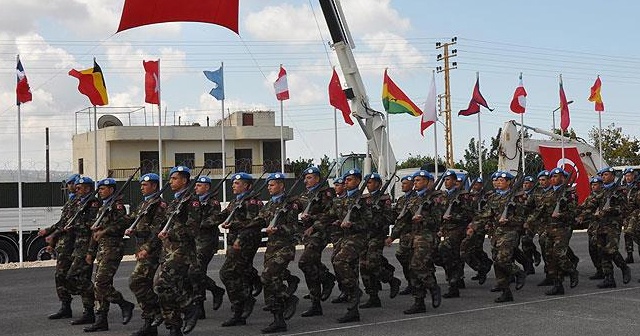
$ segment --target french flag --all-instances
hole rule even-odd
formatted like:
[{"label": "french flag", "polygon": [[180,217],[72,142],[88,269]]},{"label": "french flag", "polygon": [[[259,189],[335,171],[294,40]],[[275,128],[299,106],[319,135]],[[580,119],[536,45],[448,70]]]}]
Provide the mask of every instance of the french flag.
[{"label": "french flag", "polygon": [[24,69],[21,62],[19,58],[18,58],[16,70],[17,78],[16,94],[17,100],[17,105],[28,102],[32,100],[32,95]]}]

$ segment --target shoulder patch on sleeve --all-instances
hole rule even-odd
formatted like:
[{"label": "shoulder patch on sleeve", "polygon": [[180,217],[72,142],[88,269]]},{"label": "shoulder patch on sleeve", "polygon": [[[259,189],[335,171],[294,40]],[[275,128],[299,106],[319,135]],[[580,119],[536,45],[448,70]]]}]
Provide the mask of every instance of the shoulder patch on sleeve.
[{"label": "shoulder patch on sleeve", "polygon": [[200,207],[200,202],[198,201],[193,201],[191,205],[192,207],[196,208]]},{"label": "shoulder patch on sleeve", "polygon": [[116,206],[117,211],[118,210],[122,210],[124,209],[124,205],[120,203],[119,202]]},{"label": "shoulder patch on sleeve", "polygon": [[160,207],[165,208],[167,207],[167,203],[163,201],[160,202]]},{"label": "shoulder patch on sleeve", "polygon": [[218,200],[214,200],[213,203],[213,205],[217,205],[215,206],[220,205],[220,202]]}]

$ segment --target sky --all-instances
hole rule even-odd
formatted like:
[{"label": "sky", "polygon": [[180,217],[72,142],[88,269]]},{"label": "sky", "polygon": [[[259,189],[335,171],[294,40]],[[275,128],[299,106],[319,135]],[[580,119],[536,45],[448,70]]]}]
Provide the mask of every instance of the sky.
[{"label": "sky", "polygon": [[[85,112],[90,102],[76,90],[77,80],[67,75],[70,68],[89,69],[95,56],[104,73],[110,100],[109,108],[98,113],[115,113],[126,124],[142,125],[157,122],[157,107],[144,104],[144,73],[141,60],[161,59],[162,104],[168,123],[205,124],[208,116],[212,123],[221,117],[221,104],[208,94],[212,86],[201,71],[217,69],[224,61],[226,108],[231,111],[259,109],[281,110],[272,89],[280,63],[287,69],[291,100],[284,101],[284,124],[294,128],[294,140],[288,143],[289,159],[335,156],[333,109],[328,102],[327,87],[334,65],[345,83],[334,52],[330,49],[330,37],[317,0],[240,0],[239,36],[224,27],[198,23],[165,23],[136,28],[115,34],[124,0],[0,0],[0,159],[0,169],[17,169],[17,110],[15,104],[15,57],[19,53],[33,92],[33,101],[22,105],[22,147],[23,169],[45,169],[45,127],[51,130],[51,170],[72,170],[72,134],[86,131],[89,123]],[[613,0],[605,5],[600,1],[522,1],[342,0],[343,10],[357,48],[353,50],[372,108],[382,111],[382,78],[385,67],[399,87],[422,108],[428,94],[432,71],[440,64],[435,42],[447,42],[456,36],[457,69],[451,71],[452,116],[455,160],[461,159],[471,137],[478,138],[477,117],[457,117],[457,111],[467,107],[478,71],[482,93],[494,111],[481,110],[482,139],[488,141],[507,120],[520,118],[508,110],[521,71],[528,95],[525,124],[550,130],[552,112],[558,105],[558,76],[562,73],[571,113],[571,127],[585,140],[590,129],[598,126],[598,115],[587,98],[597,74],[603,81],[602,94],[606,110],[602,116],[603,127],[614,122],[626,135],[640,136],[640,120],[636,116],[636,95],[640,90],[640,47],[627,39],[640,29],[640,23],[636,18],[640,3]],[[389,121],[391,144],[398,160],[402,161],[411,155],[434,155],[433,128],[420,135],[419,118],[392,114]],[[365,138],[358,126],[350,126],[338,119],[339,153],[364,152]],[[439,156],[444,156],[444,136],[438,127]],[[444,93],[442,74],[436,74],[437,93]]]}]

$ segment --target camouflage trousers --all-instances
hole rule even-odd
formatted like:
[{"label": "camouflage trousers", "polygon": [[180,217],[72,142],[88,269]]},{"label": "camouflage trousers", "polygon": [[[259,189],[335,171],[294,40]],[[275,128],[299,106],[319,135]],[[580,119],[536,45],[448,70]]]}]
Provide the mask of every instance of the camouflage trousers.
[{"label": "camouflage trousers", "polygon": [[359,259],[361,251],[365,249],[366,244],[364,235],[344,235],[338,243],[338,248],[334,249],[332,261],[336,277],[340,285],[341,290],[345,292],[350,298],[355,297],[360,292],[359,285]]},{"label": "camouflage trousers", "polygon": [[433,259],[436,249],[436,240],[437,238],[435,233],[429,234],[414,234],[412,241],[412,253],[410,261],[410,272],[411,276],[410,283],[413,288],[413,296],[417,298],[425,298],[427,289],[433,289],[437,287],[437,282],[435,276],[435,267]]},{"label": "camouflage trousers", "polygon": [[638,224],[638,217],[632,215],[625,219],[624,223],[623,228],[625,247],[625,251],[630,254],[634,252],[634,242],[640,246],[640,224]]},{"label": "camouflage trousers", "polygon": [[410,267],[411,251],[411,247],[412,235],[409,233],[405,233],[400,236],[398,246],[395,255],[402,268],[403,274],[406,280],[409,281],[410,277]]},{"label": "camouflage trousers", "polygon": [[546,263],[546,270],[549,278],[562,281],[565,275],[568,275],[576,270],[574,264],[569,256],[569,242],[572,235],[572,231],[571,227],[557,226],[548,226],[543,235],[545,239],[543,254],[547,256]]},{"label": "camouflage trousers", "polygon": [[361,276],[366,294],[375,295],[381,290],[381,283],[389,283],[392,279],[394,275],[395,269],[389,262],[387,258],[383,256],[384,238],[378,237],[373,237],[366,242],[366,247],[361,251],[359,264]]},{"label": "camouflage trousers", "polygon": [[[322,281],[330,271],[321,261],[322,253],[328,243],[324,239],[316,237],[307,237],[304,241],[304,249],[299,260],[298,265],[299,269],[303,272],[307,286],[309,290],[312,300],[320,300],[321,292],[321,285]],[[339,248],[334,244],[334,252]]]},{"label": "camouflage trousers", "polygon": [[590,258],[597,272],[602,272],[602,256],[598,246],[597,226],[597,222],[593,222],[588,225],[587,234],[588,232],[588,249]]},{"label": "camouflage trousers", "polygon": [[123,301],[123,297],[121,293],[114,288],[113,283],[113,278],[117,271],[123,256],[123,247],[106,246],[102,248],[98,256],[94,276],[94,286],[95,298],[98,303],[98,312],[108,312],[110,303],[119,303]]},{"label": "camouflage trousers", "polygon": [[626,263],[619,251],[620,230],[616,228],[600,227],[597,233],[597,248],[600,253],[603,274],[613,274],[613,263],[620,268],[626,268]]},{"label": "camouflage trousers", "polygon": [[149,256],[148,258],[139,260],[137,261],[134,269],[129,279],[129,287],[139,304],[142,311],[141,316],[144,319],[151,319],[160,314],[160,308],[158,300],[158,295],[153,291],[154,277],[159,265],[159,256]]},{"label": "camouflage trousers", "polygon": [[266,306],[270,307],[273,312],[282,311],[287,297],[286,293],[287,287],[284,282],[289,273],[288,268],[289,263],[295,259],[295,245],[291,244],[286,246],[268,246],[264,256],[263,272],[261,276],[264,287],[264,298]]},{"label": "camouflage trousers", "polygon": [[55,270],[54,276],[56,289],[56,293],[58,297],[61,302],[70,302],[72,299],[71,294],[69,293],[67,281],[67,275],[72,264],[73,259],[69,253],[62,253],[58,252],[56,261]]},{"label": "camouflage trousers", "polygon": [[464,278],[464,262],[461,256],[461,246],[462,242],[466,236],[466,228],[462,227],[461,228],[442,230],[442,239],[438,247],[441,258],[443,263],[447,279],[450,286],[455,287],[457,282]]},{"label": "camouflage trousers", "polygon": [[503,289],[508,289],[511,278],[521,270],[514,262],[514,254],[519,244],[520,237],[516,228],[505,228],[499,227],[495,229],[491,241],[493,264],[496,280],[496,287]]},{"label": "camouflage trousers", "polygon": [[462,258],[471,268],[477,272],[487,274],[490,270],[492,265],[492,261],[484,251],[483,247],[486,233],[484,229],[474,231],[471,236],[467,236],[461,241],[460,252]]},{"label": "camouflage trousers", "polygon": [[211,237],[198,237],[196,240],[196,262],[189,268],[189,276],[193,291],[194,301],[201,302],[206,299],[206,289],[213,290],[217,285],[215,281],[207,275],[208,266],[213,257],[217,252],[219,243],[218,238],[219,234],[216,235],[212,234]]},{"label": "camouflage trousers", "polygon": [[261,239],[258,234],[253,242],[248,242],[238,250],[234,249],[230,244],[226,252],[226,258],[220,270],[220,278],[226,288],[228,296],[234,312],[242,310],[245,301],[249,298],[252,287],[253,279],[257,272],[253,266],[253,260],[257,251]]},{"label": "camouflage trousers", "polygon": [[182,319],[181,315],[182,309],[189,301],[188,292],[189,288],[188,270],[195,261],[194,244],[183,244],[169,243],[165,248],[166,255],[154,282],[154,290],[157,295],[166,327],[179,328],[182,326]]},{"label": "camouflage trousers", "polygon": [[94,286],[91,279],[93,268],[93,264],[87,264],[84,257],[74,256],[71,265],[67,274],[65,283],[68,292],[73,295],[81,295],[83,306],[86,309],[93,309],[95,304]]},{"label": "camouflage trousers", "polygon": [[535,234],[535,230],[528,229],[524,232],[521,237],[521,245],[523,254],[527,261],[533,261],[535,255],[540,256],[534,241]]}]

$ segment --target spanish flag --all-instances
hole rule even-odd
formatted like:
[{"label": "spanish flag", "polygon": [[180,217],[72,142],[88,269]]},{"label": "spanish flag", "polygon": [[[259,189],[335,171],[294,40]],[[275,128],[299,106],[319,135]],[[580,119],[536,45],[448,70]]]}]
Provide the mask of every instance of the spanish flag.
[{"label": "spanish flag", "polygon": [[601,85],[602,85],[599,75],[591,88],[591,93],[588,99],[590,102],[594,102],[595,104],[595,111],[600,112],[604,111],[604,106],[601,95]]},{"label": "spanish flag", "polygon": [[396,114],[407,113],[413,116],[418,116],[422,115],[422,112],[391,79],[388,75],[385,68],[383,83],[382,99],[385,111],[391,114]]},{"label": "spanish flag", "polygon": [[101,68],[94,59],[94,67],[80,71],[73,69],[69,71],[69,75],[78,79],[79,80],[78,91],[88,97],[93,106],[99,106],[108,105],[108,96],[106,86]]}]

